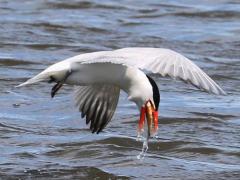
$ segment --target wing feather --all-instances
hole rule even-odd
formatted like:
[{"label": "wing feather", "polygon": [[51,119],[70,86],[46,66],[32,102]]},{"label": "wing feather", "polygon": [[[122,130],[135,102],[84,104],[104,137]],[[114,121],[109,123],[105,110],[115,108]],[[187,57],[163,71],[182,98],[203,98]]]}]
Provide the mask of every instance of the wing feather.
[{"label": "wing feather", "polygon": [[167,75],[173,78],[178,78],[184,81],[192,84],[200,89],[216,94],[226,95],[226,93],[205,73],[195,64],[187,58],[180,54],[174,51],[168,49],[154,48],[124,48],[119,50],[109,51],[105,51],[85,54],[77,56],[70,58],[73,63],[81,63],[85,64],[98,63],[110,63],[121,64],[138,68],[142,69],[165,76]]},{"label": "wing feather", "polygon": [[77,86],[75,89],[75,94],[74,92],[76,105],[78,107],[80,112],[82,113],[82,117],[86,117],[86,124],[90,123],[91,121],[90,128],[94,134],[96,132],[99,133],[106,126],[111,119],[114,113],[117,106],[118,101],[120,92],[120,90],[118,87],[110,85],[94,85],[90,86]]}]

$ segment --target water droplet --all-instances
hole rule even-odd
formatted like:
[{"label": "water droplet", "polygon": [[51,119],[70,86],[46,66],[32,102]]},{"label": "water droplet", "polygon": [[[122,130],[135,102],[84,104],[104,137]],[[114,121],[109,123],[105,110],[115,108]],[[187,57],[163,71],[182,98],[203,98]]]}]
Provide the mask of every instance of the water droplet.
[{"label": "water droplet", "polygon": [[148,148],[148,139],[149,139],[147,136],[145,139],[144,137],[143,145],[141,153],[137,156],[137,159],[143,160],[146,155]]},{"label": "water droplet", "polygon": [[15,103],[14,105],[13,103],[13,107],[17,108],[20,107],[20,104]]}]

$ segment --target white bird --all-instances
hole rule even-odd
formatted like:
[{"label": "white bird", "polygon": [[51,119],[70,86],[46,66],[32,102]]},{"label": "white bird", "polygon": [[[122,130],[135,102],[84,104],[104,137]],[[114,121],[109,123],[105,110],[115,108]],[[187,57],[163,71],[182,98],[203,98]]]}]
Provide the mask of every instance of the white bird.
[{"label": "white bird", "polygon": [[120,90],[126,91],[129,100],[135,102],[140,111],[139,132],[143,131],[145,119],[145,116],[147,119],[149,135],[153,135],[158,130],[158,109],[160,100],[160,96],[158,87],[152,78],[144,73],[143,70],[146,70],[147,72],[159,74],[163,76],[167,75],[173,78],[178,78],[195,86],[204,91],[220,95],[227,95],[212,79],[190,60],[177,52],[168,49],[152,48],[125,48],[111,51],[102,51],[78,55],[52,65],[34,77],[19,85],[18,87],[45,81],[46,82],[56,82],[56,84],[52,89],[51,96],[53,97],[63,84],[76,85],[75,96],[76,104],[82,114],[82,118],[86,116],[86,123],[91,122],[90,127],[93,133],[95,132],[99,133],[110,121],[115,111],[119,98]]}]

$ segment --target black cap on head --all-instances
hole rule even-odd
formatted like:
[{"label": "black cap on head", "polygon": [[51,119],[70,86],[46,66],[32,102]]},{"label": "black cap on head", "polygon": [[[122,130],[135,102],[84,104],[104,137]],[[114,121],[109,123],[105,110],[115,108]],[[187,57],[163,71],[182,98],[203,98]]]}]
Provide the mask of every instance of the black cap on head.
[{"label": "black cap on head", "polygon": [[156,107],[156,110],[158,110],[160,101],[160,93],[158,87],[156,83],[150,76],[146,75],[148,79],[152,86],[153,92],[153,97],[154,103]]}]

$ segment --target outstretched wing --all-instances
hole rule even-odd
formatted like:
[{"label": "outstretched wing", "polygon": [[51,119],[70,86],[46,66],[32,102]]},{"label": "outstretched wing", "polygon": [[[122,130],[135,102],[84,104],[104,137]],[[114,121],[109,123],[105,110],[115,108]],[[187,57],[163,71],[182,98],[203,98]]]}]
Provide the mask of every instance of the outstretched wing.
[{"label": "outstretched wing", "polygon": [[79,109],[79,110],[82,114],[82,118],[86,116],[86,121],[87,125],[91,121],[90,128],[94,134],[96,132],[98,133],[108,124],[112,117],[114,113],[117,106],[118,101],[120,92],[120,90],[118,87],[110,85],[93,85],[91,86],[77,86],[75,89],[75,94],[76,105]]},{"label": "outstretched wing", "polygon": [[211,93],[224,95],[226,94],[212,79],[195,64],[187,58],[180,54],[174,51],[168,49],[154,48],[125,48],[121,49],[112,51],[105,51],[85,54],[73,57],[69,59],[74,63],[81,63],[85,64],[96,63],[113,63],[136,67],[142,69],[165,76],[169,76],[173,78],[178,78],[186,82],[189,82],[200,89],[204,90]]}]

